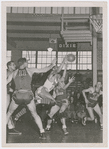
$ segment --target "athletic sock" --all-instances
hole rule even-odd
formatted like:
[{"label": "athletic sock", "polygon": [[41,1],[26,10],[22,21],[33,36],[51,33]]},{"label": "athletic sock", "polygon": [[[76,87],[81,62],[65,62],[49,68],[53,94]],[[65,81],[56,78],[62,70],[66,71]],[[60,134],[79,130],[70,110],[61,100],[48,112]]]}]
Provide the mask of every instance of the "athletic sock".
[{"label": "athletic sock", "polygon": [[46,128],[50,129],[51,127],[51,125],[47,125]]},{"label": "athletic sock", "polygon": [[41,131],[40,129],[40,133],[44,133],[45,132],[43,128]]},{"label": "athletic sock", "polygon": [[66,125],[63,125],[62,128],[63,129],[67,128]]}]

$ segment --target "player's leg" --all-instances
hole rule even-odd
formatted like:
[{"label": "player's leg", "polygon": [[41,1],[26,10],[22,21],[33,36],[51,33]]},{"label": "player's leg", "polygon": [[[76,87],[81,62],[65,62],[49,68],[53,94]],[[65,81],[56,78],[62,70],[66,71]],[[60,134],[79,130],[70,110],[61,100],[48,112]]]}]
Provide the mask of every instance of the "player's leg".
[{"label": "player's leg", "polygon": [[[10,129],[14,129],[15,127],[14,123],[12,119],[12,118],[11,116],[8,122],[8,128]],[[9,107],[10,101],[10,94],[7,94],[7,112]]]},{"label": "player's leg", "polygon": [[101,111],[101,110],[98,104],[94,107],[94,110],[98,115],[100,119],[100,124],[102,130],[103,128],[103,117]]},{"label": "player's leg", "polygon": [[41,119],[37,113],[36,110],[36,106],[34,100],[31,100],[31,101],[27,106],[31,113],[34,119],[36,124],[37,124],[40,131],[40,134],[43,139],[45,139],[44,132],[46,131],[44,131]]},{"label": "player's leg", "polygon": [[12,100],[10,104],[9,109],[7,113],[7,125],[8,123],[10,118],[14,111],[17,109],[18,105],[18,103],[17,105],[13,99]]},{"label": "player's leg", "polygon": [[43,99],[49,99],[55,102],[55,100],[47,90],[46,92],[46,90],[43,86],[40,91],[40,89],[37,90],[35,94],[37,94]]},{"label": "player's leg", "polygon": [[50,130],[53,116],[59,111],[60,107],[57,105],[54,106],[53,105],[48,115],[47,126],[46,125],[46,130]]},{"label": "player's leg", "polygon": [[7,118],[8,130],[9,135],[10,134],[14,134],[21,135],[22,133],[16,130],[15,129],[15,125],[14,124],[11,116],[15,110],[16,110],[18,106],[13,99],[12,100],[9,107],[7,114]]},{"label": "player's leg", "polygon": [[66,103],[62,103],[62,105],[59,111],[59,115],[62,125],[62,130],[63,130],[65,135],[69,134],[68,133],[66,123],[66,115],[65,110],[67,109],[68,105],[67,101]]},{"label": "player's leg", "polygon": [[86,125],[86,121],[93,121],[95,117],[94,118],[93,108],[89,107],[87,107],[87,110],[89,114],[89,117],[83,117],[82,122],[83,125]]}]

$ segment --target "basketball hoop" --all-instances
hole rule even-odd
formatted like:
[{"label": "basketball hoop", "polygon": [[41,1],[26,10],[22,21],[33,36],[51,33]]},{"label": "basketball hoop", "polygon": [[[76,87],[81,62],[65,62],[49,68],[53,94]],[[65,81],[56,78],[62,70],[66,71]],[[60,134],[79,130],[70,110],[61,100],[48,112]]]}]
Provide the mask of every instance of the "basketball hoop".
[{"label": "basketball hoop", "polygon": [[97,14],[99,15],[92,15],[88,18],[90,18],[90,24],[92,24],[94,28],[97,33],[102,33],[103,20],[102,19],[102,14]]}]

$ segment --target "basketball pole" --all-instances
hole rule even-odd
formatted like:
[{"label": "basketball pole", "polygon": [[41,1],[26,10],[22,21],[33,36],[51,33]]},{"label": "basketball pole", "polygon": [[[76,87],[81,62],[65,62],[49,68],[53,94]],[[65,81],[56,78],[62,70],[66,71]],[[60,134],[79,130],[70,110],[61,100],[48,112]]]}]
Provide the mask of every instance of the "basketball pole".
[{"label": "basketball pole", "polygon": [[[92,27],[92,46],[93,50],[92,48],[93,52],[93,63],[92,61],[93,65],[93,87],[97,82],[97,35],[96,30],[95,32],[93,25]],[[97,14],[98,10],[97,12],[95,7],[94,11],[92,8],[92,14]]]}]

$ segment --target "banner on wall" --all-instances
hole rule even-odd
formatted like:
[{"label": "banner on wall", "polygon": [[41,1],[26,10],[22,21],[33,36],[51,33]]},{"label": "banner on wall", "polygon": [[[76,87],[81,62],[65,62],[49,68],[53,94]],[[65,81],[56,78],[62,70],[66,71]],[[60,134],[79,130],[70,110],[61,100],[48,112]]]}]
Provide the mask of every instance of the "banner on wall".
[{"label": "banner on wall", "polygon": [[58,51],[76,51],[77,49],[77,43],[70,42],[66,44],[62,41],[59,41],[58,39],[57,43],[57,47]]}]

